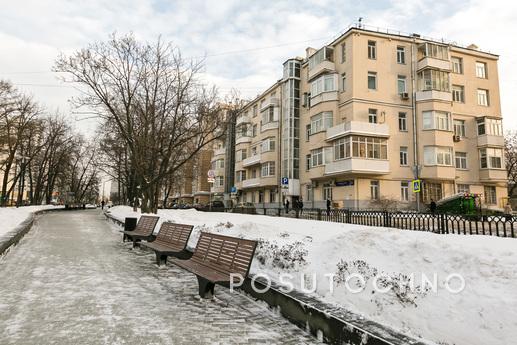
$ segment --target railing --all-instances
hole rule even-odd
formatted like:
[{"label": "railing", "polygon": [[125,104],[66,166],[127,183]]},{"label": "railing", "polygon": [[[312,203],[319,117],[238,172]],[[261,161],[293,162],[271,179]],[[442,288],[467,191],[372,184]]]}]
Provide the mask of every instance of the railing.
[{"label": "railing", "polygon": [[431,232],[438,234],[488,235],[493,236],[517,238],[517,217],[506,215],[489,216],[485,215],[476,216],[407,212],[365,211],[357,211],[342,209],[332,209],[328,210],[308,208],[287,210],[283,208],[250,208],[225,209],[226,212],[253,214],[288,217],[301,219],[323,221],[400,229]]}]

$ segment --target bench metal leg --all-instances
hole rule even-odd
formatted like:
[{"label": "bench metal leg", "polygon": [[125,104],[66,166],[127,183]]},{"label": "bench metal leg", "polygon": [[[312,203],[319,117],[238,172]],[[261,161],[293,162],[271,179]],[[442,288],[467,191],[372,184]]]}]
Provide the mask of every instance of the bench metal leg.
[{"label": "bench metal leg", "polygon": [[159,266],[161,266],[161,264],[166,264],[167,260],[167,255],[161,255],[160,253],[156,252],[155,251],[156,259],[156,264]]},{"label": "bench metal leg", "polygon": [[215,284],[202,277],[198,276],[197,277],[199,288],[199,294],[201,298],[208,299],[212,299],[214,294],[214,290]]},{"label": "bench metal leg", "polygon": [[133,248],[137,248],[138,247],[139,249],[140,245],[140,240],[138,239],[134,239],[133,242]]}]

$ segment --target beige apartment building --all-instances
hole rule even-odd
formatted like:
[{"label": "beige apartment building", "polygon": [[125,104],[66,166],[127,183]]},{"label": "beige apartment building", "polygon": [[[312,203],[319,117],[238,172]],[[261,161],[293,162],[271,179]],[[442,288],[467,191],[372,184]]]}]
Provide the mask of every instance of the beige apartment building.
[{"label": "beige apartment building", "polygon": [[[356,26],[350,28],[331,43],[319,49],[307,48],[305,58],[298,57],[285,61],[282,78],[244,107],[237,118],[235,153],[235,182],[237,202],[254,202],[257,206],[276,207],[286,199],[292,202],[301,198],[305,207],[324,207],[328,198],[337,207],[364,209],[375,207],[376,200],[391,200],[401,208],[415,208],[417,199],[423,205],[457,193],[469,192],[480,194],[485,207],[502,208],[507,198],[507,181],[504,163],[502,121],[497,64],[498,56],[483,52],[473,45],[466,47],[423,38],[418,35],[405,35],[370,30]],[[422,193],[413,193],[411,180],[422,180]]]}]

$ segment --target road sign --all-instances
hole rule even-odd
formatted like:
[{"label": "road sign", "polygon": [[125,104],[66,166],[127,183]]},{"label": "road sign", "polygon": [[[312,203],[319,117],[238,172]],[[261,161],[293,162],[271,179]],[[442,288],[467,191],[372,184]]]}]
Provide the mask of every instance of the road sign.
[{"label": "road sign", "polygon": [[237,189],[234,185],[231,189],[231,193],[236,193],[237,191]]},{"label": "road sign", "polygon": [[289,181],[288,177],[282,177],[281,179],[281,183],[282,185],[286,185],[290,184],[287,182]]},{"label": "road sign", "polygon": [[215,178],[211,177],[210,177],[207,179],[208,183],[214,183],[215,182]]},{"label": "road sign", "polygon": [[215,171],[213,170],[208,170],[207,174],[208,178],[215,178]]},{"label": "road sign", "polygon": [[421,192],[421,180],[413,180],[412,183],[412,188],[414,193],[418,193]]}]

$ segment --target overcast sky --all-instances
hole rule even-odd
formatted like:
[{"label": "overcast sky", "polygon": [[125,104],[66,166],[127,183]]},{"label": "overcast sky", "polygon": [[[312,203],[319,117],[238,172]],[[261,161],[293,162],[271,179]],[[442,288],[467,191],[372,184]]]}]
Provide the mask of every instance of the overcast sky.
[{"label": "overcast sky", "polygon": [[475,43],[482,49],[500,55],[499,69],[503,116],[506,129],[517,129],[517,56],[515,39],[517,35],[517,1],[460,0],[448,1],[428,0],[357,1],[308,0],[288,1],[244,1],[228,0],[210,1],[134,0],[0,0],[0,79],[9,79],[22,90],[29,92],[49,109],[59,108],[61,112],[67,113],[78,128],[90,133],[95,124],[92,120],[77,121],[88,115],[74,113],[67,100],[76,93],[75,89],[60,83],[50,70],[57,55],[77,50],[91,42],[107,39],[109,34],[115,31],[122,33],[133,32],[138,39],[154,40],[160,35],[177,45],[186,57],[206,56],[205,79],[217,85],[223,94],[233,87],[239,89],[243,96],[252,97],[281,77],[281,64],[291,56],[303,56],[306,46],[320,47],[329,41],[359,17],[363,17],[365,24],[416,33],[466,44]]}]

